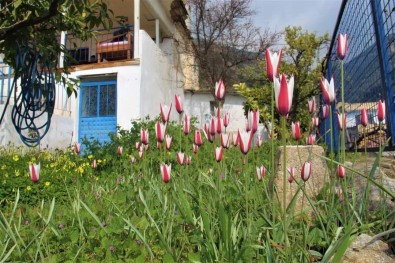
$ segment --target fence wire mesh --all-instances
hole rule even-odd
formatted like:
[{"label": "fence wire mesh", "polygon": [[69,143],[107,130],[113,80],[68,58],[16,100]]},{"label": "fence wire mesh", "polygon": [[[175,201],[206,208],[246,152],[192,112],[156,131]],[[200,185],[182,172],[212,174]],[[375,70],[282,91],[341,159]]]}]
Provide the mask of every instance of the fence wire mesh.
[{"label": "fence wire mesh", "polygon": [[[380,145],[385,143],[388,138],[393,138],[395,123],[394,119],[395,113],[394,103],[395,57],[395,28],[394,24],[395,16],[394,0],[343,0],[334,32],[327,60],[327,78],[334,76],[337,101],[335,107],[333,120],[334,134],[334,147],[339,148],[340,134],[337,123],[337,112],[341,112],[341,61],[336,57],[337,43],[339,33],[348,35],[348,51],[344,61],[344,102],[347,119],[346,146],[349,150],[369,148],[370,149],[377,149]],[[386,118],[383,122],[379,122],[377,114],[378,100],[384,101],[386,106]],[[369,124],[365,127],[361,125],[361,111],[364,107],[367,111]],[[330,138],[328,131],[330,125],[327,121],[322,127],[326,133],[325,139],[329,146]],[[389,146],[393,146],[395,140],[391,139]]]}]

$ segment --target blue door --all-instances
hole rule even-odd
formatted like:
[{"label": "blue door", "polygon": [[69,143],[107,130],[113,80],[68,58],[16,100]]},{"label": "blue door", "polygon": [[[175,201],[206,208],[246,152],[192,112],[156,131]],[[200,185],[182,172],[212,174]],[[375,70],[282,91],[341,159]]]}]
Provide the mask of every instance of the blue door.
[{"label": "blue door", "polygon": [[117,103],[116,82],[115,80],[107,80],[103,81],[82,81],[80,87],[80,100],[79,135],[79,143],[85,138],[89,140],[96,140],[102,143],[110,140],[109,133],[116,133],[117,129],[116,114]]}]

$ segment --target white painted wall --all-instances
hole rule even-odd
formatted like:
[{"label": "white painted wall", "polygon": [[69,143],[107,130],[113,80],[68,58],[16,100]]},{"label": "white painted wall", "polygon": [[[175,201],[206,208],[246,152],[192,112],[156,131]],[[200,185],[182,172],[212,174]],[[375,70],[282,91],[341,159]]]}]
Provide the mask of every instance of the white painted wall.
[{"label": "white painted wall", "polygon": [[[206,93],[200,93],[196,92],[194,93],[187,91],[189,92],[185,92],[185,106],[186,104],[185,111],[186,113],[196,117],[199,124],[202,128],[208,117],[211,116],[210,109],[210,101],[214,101],[212,94]],[[235,132],[239,129],[241,130],[245,129],[246,119],[244,115],[243,102],[244,104],[245,99],[239,96],[227,94],[224,103],[222,112],[230,112],[230,123],[226,131]]]},{"label": "white painted wall", "polygon": [[174,97],[176,94],[183,95],[183,90],[180,84],[183,76],[177,75],[176,66],[174,59],[172,47],[173,43],[172,39],[164,40],[161,46],[165,51],[158,47],[148,34],[144,31],[140,31],[141,51],[141,56],[140,65],[141,69],[140,114],[142,118],[148,115],[153,118],[160,114],[160,104],[172,105],[171,120],[178,120],[178,114],[175,109]]}]

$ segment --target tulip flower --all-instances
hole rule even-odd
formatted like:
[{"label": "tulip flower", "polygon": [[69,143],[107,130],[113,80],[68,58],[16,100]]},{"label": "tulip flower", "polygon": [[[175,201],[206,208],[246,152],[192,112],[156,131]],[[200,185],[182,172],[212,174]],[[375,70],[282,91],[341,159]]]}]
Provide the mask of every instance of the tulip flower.
[{"label": "tulip flower", "polygon": [[168,150],[170,150],[173,142],[173,140],[172,136],[166,134],[165,137],[165,142],[167,151]]},{"label": "tulip flower", "polygon": [[179,114],[183,113],[183,109],[180,96],[179,95],[175,95],[175,104],[176,110]]},{"label": "tulip flower", "polygon": [[224,81],[222,79],[217,82],[216,81],[215,88],[215,97],[219,100],[223,100],[225,96],[226,89]]},{"label": "tulip flower", "polygon": [[238,133],[233,133],[232,136],[232,142],[234,146],[238,146],[239,144],[239,137]]},{"label": "tulip flower", "polygon": [[214,136],[215,136],[216,132],[216,119],[213,117],[211,117],[208,127],[209,132],[207,133]]},{"label": "tulip flower", "polygon": [[291,126],[292,130],[292,135],[294,139],[298,141],[301,137],[300,124],[299,122],[292,122]]},{"label": "tulip flower", "polygon": [[280,62],[282,55],[282,50],[279,51],[279,53],[273,52],[272,52],[268,49],[266,49],[265,56],[266,56],[267,74],[268,77],[270,81],[273,81],[276,76],[277,78]]},{"label": "tulip flower", "polygon": [[133,156],[131,156],[130,159],[130,163],[134,164],[135,162],[136,164],[136,158]]},{"label": "tulip flower", "polygon": [[37,183],[39,179],[40,169],[40,163],[38,164],[30,164],[29,166],[29,170],[32,182],[35,183]]},{"label": "tulip flower", "polygon": [[338,165],[337,172],[337,173],[340,178],[344,178],[345,174],[345,169],[342,165]]},{"label": "tulip flower", "polygon": [[163,142],[165,138],[166,128],[166,124],[162,123],[158,121],[155,126],[156,136],[157,142],[161,143]]},{"label": "tulip flower", "polygon": [[169,105],[171,106],[165,105],[160,104],[160,108],[162,121],[163,122],[165,123],[169,121],[171,109],[172,108],[172,104]]},{"label": "tulip flower", "polygon": [[301,177],[303,181],[307,181],[310,177],[312,172],[312,168],[311,163],[306,161],[302,166],[301,173]]},{"label": "tulip flower", "polygon": [[256,173],[258,181],[263,181],[261,180],[265,177],[266,171],[266,169],[263,165],[259,167],[256,167]]},{"label": "tulip flower", "polygon": [[143,153],[144,154],[143,150],[140,150],[138,153],[140,159],[144,158],[143,157]]},{"label": "tulip flower", "polygon": [[243,154],[247,154],[250,149],[252,140],[252,133],[250,132],[244,131],[240,132],[239,130],[238,134],[239,144],[240,149]]},{"label": "tulip flower", "polygon": [[230,145],[230,138],[229,134],[221,133],[220,136],[221,146],[226,149],[228,149]]},{"label": "tulip flower", "polygon": [[191,162],[192,156],[187,156],[185,161],[186,165],[191,165]]},{"label": "tulip flower", "polygon": [[348,50],[348,35],[346,34],[339,34],[337,41],[337,57],[341,60],[343,60],[345,57]]},{"label": "tulip flower", "polygon": [[141,145],[141,143],[140,142],[136,142],[135,145],[136,150],[140,150],[139,149]]},{"label": "tulip flower", "polygon": [[315,98],[313,97],[311,97],[308,101],[308,109],[310,114],[315,112],[316,110]]},{"label": "tulip flower", "polygon": [[216,119],[216,128],[217,134],[221,134],[223,130],[223,122],[222,118],[218,117]]},{"label": "tulip flower", "polygon": [[316,135],[314,134],[310,134],[307,139],[307,144],[309,145],[313,145],[315,141],[316,137]]},{"label": "tulip flower", "polygon": [[319,125],[319,117],[317,116],[313,116],[312,119],[312,124],[314,128],[317,128]]},{"label": "tulip flower", "polygon": [[289,113],[292,106],[292,102],[294,86],[294,78],[293,74],[287,83],[286,76],[284,73],[281,76],[280,81],[278,78],[274,78],[275,97],[277,110],[278,110],[279,114],[285,117],[287,117]]},{"label": "tulip flower", "polygon": [[92,162],[92,168],[95,169],[97,168],[97,162],[95,158]]},{"label": "tulip flower", "polygon": [[368,114],[366,108],[362,108],[361,111],[361,123],[365,128],[368,124]]},{"label": "tulip flower", "polygon": [[148,129],[145,129],[141,128],[140,137],[141,137],[140,139],[142,144],[147,145],[149,140],[149,134]]},{"label": "tulip flower", "polygon": [[160,167],[162,178],[162,179],[164,183],[168,183],[170,180],[171,168],[171,164],[167,165],[165,164],[161,164]]},{"label": "tulip flower", "polygon": [[185,161],[185,154],[181,152],[178,152],[177,155],[177,162],[181,165],[183,165]]},{"label": "tulip flower", "polygon": [[256,147],[259,147],[257,148],[261,147],[263,142],[262,137],[263,136],[259,135],[257,137],[256,143]]},{"label": "tulip flower", "polygon": [[215,159],[218,163],[219,162],[222,160],[223,152],[223,148],[221,147],[216,147],[215,152]]},{"label": "tulip flower", "polygon": [[75,143],[74,146],[74,153],[78,155],[80,154],[80,144],[79,143]]},{"label": "tulip flower", "polygon": [[193,153],[196,154],[197,154],[199,147],[199,146],[194,143],[193,146]]},{"label": "tulip flower", "polygon": [[120,157],[121,156],[123,151],[123,147],[122,146],[118,146],[117,151],[118,157]]},{"label": "tulip flower", "polygon": [[198,147],[202,145],[203,143],[201,134],[200,130],[195,130],[194,139],[194,144],[198,146]]},{"label": "tulip flower", "polygon": [[329,106],[325,104],[323,105],[322,106],[322,115],[323,119],[326,119],[329,115]]},{"label": "tulip flower", "polygon": [[206,138],[209,142],[213,143],[215,138],[215,134],[213,135],[210,133],[206,133],[204,129],[203,131]]},{"label": "tulip flower", "polygon": [[288,181],[290,183],[292,183],[294,181],[295,173],[295,169],[294,167],[290,167],[287,169],[289,174]]},{"label": "tulip flower", "polygon": [[228,112],[224,114],[223,123],[224,127],[228,127],[230,120],[230,113]]},{"label": "tulip flower", "polygon": [[189,116],[186,114],[184,114],[183,130],[184,134],[187,135],[190,133],[190,116]]},{"label": "tulip flower", "polygon": [[345,127],[346,123],[346,115],[345,113],[343,119],[342,117],[342,113],[339,113],[337,114],[338,118],[338,126],[340,130],[344,129],[342,128]]},{"label": "tulip flower", "polygon": [[381,100],[379,100],[378,103],[378,108],[377,115],[379,122],[383,122],[385,119],[385,102]]},{"label": "tulip flower", "polygon": [[327,105],[331,105],[334,101],[336,97],[334,86],[334,78],[332,75],[330,82],[328,82],[328,80],[326,78],[322,77],[320,83],[322,94],[324,101]]},{"label": "tulip flower", "polygon": [[259,110],[255,110],[253,111],[249,111],[248,116],[247,123],[248,129],[245,130],[251,130],[253,134],[254,133],[257,131],[259,122]]}]

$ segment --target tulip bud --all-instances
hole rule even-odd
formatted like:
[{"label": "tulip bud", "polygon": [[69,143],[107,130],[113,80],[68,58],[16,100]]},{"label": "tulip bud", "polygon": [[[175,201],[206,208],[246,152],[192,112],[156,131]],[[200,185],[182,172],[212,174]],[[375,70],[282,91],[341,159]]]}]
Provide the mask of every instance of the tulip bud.
[{"label": "tulip bud", "polygon": [[294,167],[290,167],[287,169],[289,174],[288,181],[290,183],[292,183],[294,181],[295,173],[295,169]]},{"label": "tulip bud", "polygon": [[243,154],[247,154],[250,149],[252,140],[252,132],[248,132],[246,131],[240,132],[239,130],[238,135],[240,149]]},{"label": "tulip bud", "polygon": [[121,156],[123,151],[123,147],[122,146],[118,146],[117,151],[118,157],[120,157]]},{"label": "tulip bud", "polygon": [[193,153],[196,154],[197,154],[199,147],[198,145],[194,144],[193,145]]},{"label": "tulip bud", "polygon": [[175,106],[178,113],[181,114],[183,111],[183,109],[180,96],[179,95],[175,95]]},{"label": "tulip bud", "polygon": [[222,160],[223,152],[223,148],[221,147],[216,147],[215,152],[215,159],[218,163],[219,162]]},{"label": "tulip bud", "polygon": [[256,167],[256,173],[258,181],[263,181],[261,180],[265,177],[266,171],[266,169],[263,165],[259,167]]},{"label": "tulip bud", "polygon": [[75,143],[74,146],[74,153],[78,155],[80,154],[80,144],[79,143]]},{"label": "tulip bud", "polygon": [[40,163],[38,164],[30,164],[29,166],[29,170],[32,182],[35,183],[37,183],[39,179],[40,171]]},{"label": "tulip bud", "polygon": [[308,109],[310,114],[315,112],[316,110],[315,98],[313,97],[311,97],[308,101]]},{"label": "tulip bud", "polygon": [[379,122],[383,122],[385,119],[385,102],[384,102],[381,100],[379,100],[378,105],[378,110],[377,115]]},{"label": "tulip bud", "polygon": [[169,151],[171,148],[173,141],[172,136],[169,135],[165,135],[166,149]]},{"label": "tulip bud", "polygon": [[294,87],[294,76],[292,75],[288,82],[286,78],[286,75],[283,73],[280,78],[280,80],[277,78],[274,79],[275,99],[276,103],[276,107],[280,115],[287,117],[290,111],[292,106],[292,102]]},{"label": "tulip bud", "polygon": [[228,127],[230,120],[230,113],[228,112],[226,113],[225,114],[223,119],[223,123],[224,127]]},{"label": "tulip bud", "polygon": [[335,93],[334,84],[334,78],[332,75],[330,82],[325,78],[323,76],[321,79],[320,84],[324,101],[327,105],[331,105],[334,101],[336,97]]},{"label": "tulip bud", "polygon": [[310,178],[312,170],[311,163],[309,162],[305,162],[302,167],[301,173],[301,177],[303,181],[307,181]]},{"label": "tulip bud", "polygon": [[184,156],[185,158],[185,154],[181,152],[178,152],[177,155],[177,160],[178,164],[183,165],[185,161]]},{"label": "tulip bud", "polygon": [[92,162],[92,168],[95,169],[97,168],[97,162],[95,158]]},{"label": "tulip bud", "polygon": [[167,165],[165,164],[161,164],[160,167],[162,178],[162,179],[164,183],[168,183],[170,180],[171,168],[171,164]]},{"label": "tulip bud", "polygon": [[365,128],[368,124],[368,114],[366,108],[362,108],[361,111],[361,123]]},{"label": "tulip bud", "polygon": [[226,149],[228,149],[230,145],[230,138],[229,134],[221,133],[220,136],[221,146]]},{"label": "tulip bud", "polygon": [[337,41],[337,57],[341,60],[343,60],[345,57],[348,50],[348,35],[346,34],[339,34]]},{"label": "tulip bud", "polygon": [[223,100],[225,96],[226,89],[224,81],[222,79],[217,82],[216,81],[215,88],[215,95],[218,100]]},{"label": "tulip bud", "polygon": [[292,130],[292,135],[294,139],[298,141],[301,137],[300,124],[299,122],[292,122],[291,126]]},{"label": "tulip bud", "polygon": [[316,135],[314,134],[310,134],[307,139],[307,144],[309,145],[313,145],[315,143]]},{"label": "tulip bud", "polygon": [[345,169],[342,165],[338,165],[337,171],[338,175],[340,178],[344,178],[345,174]]},{"label": "tulip bud", "polygon": [[190,116],[189,116],[186,114],[184,114],[183,130],[183,132],[186,136],[187,135],[190,133]]},{"label": "tulip bud", "polygon": [[148,129],[145,129],[141,128],[140,137],[141,143],[145,145],[147,145],[149,140],[149,134]]},{"label": "tulip bud", "polygon": [[323,105],[322,108],[322,115],[323,119],[326,119],[329,115],[329,106],[327,105]]},{"label": "tulip bud", "polygon": [[200,130],[195,130],[194,139],[194,144],[198,146],[201,146],[203,143],[201,134]]}]

